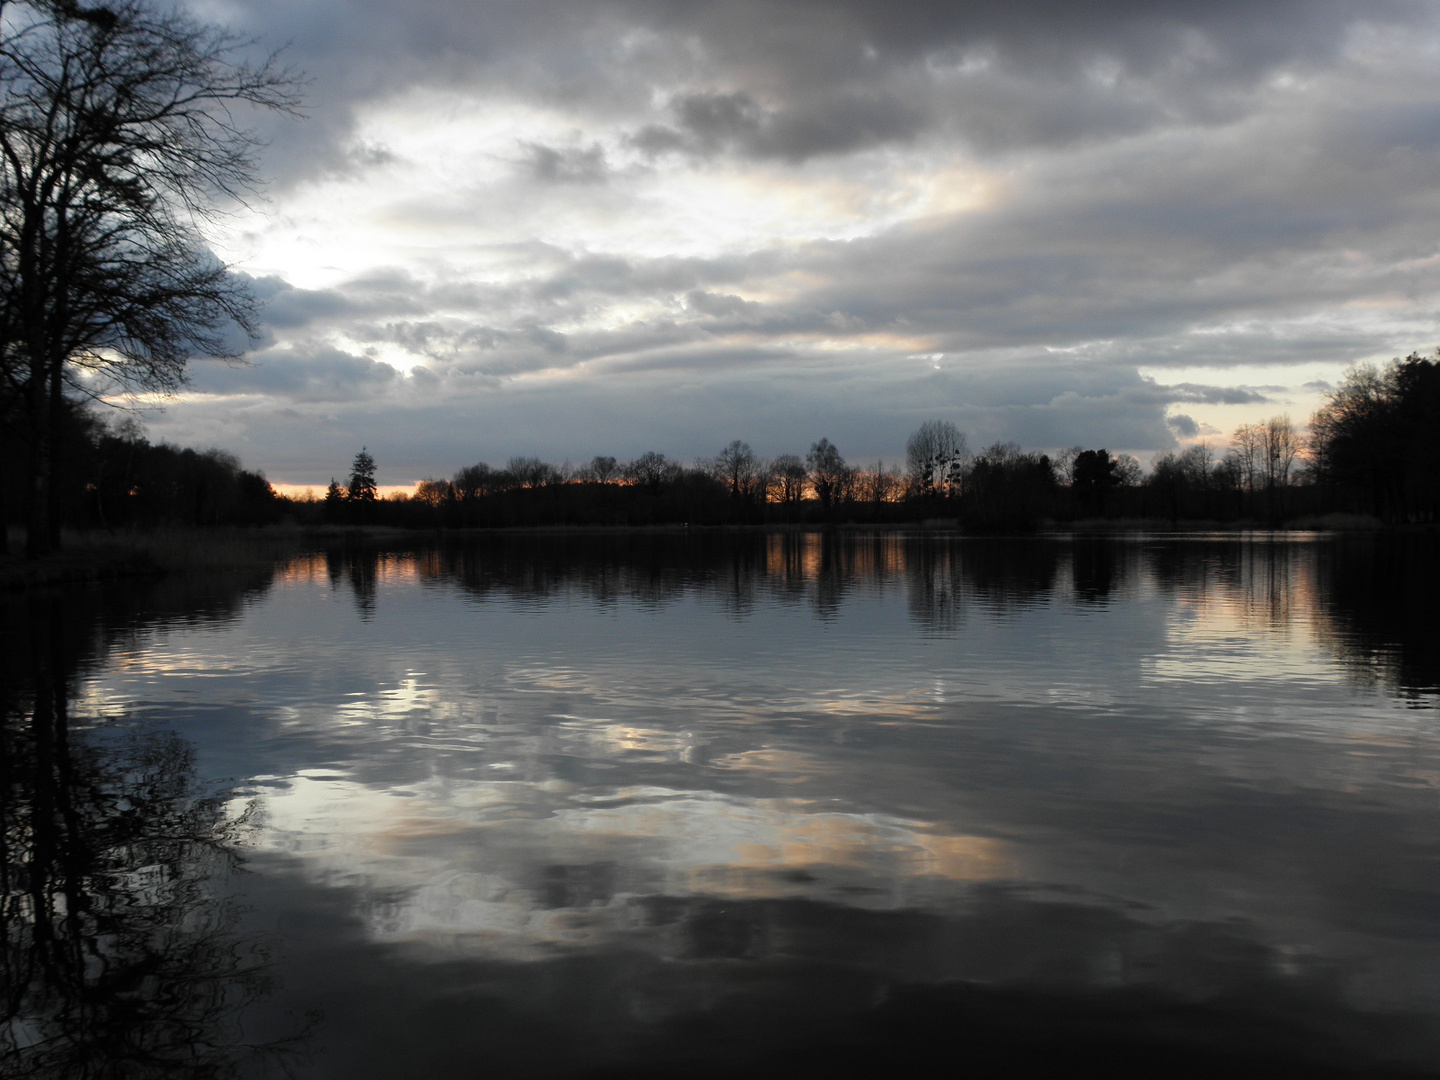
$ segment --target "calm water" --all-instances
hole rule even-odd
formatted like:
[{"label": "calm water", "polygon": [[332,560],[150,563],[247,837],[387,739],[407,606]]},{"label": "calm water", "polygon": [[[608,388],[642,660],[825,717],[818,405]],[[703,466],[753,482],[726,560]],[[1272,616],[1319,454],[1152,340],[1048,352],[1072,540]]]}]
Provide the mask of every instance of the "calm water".
[{"label": "calm water", "polygon": [[1438,579],[1434,539],[1170,537],[1074,541],[796,535],[515,538],[413,551],[317,551],[231,580],[170,581],[6,600],[3,790],[7,1023],[0,1066],[15,1075],[380,1077],[913,1074],[926,1063],[983,1075],[1101,1063],[1115,1074],[1440,1072],[1440,665],[1432,626]]}]

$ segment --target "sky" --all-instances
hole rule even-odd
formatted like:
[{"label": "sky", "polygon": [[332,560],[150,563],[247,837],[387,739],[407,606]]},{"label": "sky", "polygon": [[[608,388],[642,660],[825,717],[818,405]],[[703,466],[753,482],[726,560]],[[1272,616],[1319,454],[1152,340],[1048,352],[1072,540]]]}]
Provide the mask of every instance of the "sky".
[{"label": "sky", "polygon": [[242,365],[196,361],[187,392],[146,415],[150,438],[230,450],[278,484],[324,486],[366,445],[386,485],[450,475],[465,464],[535,454],[555,463],[654,450],[687,462],[743,438],[760,454],[800,453],[825,436],[853,463],[902,459],[907,435],[928,418],[953,420],[976,449],[1003,439],[1033,450],[1099,446],[1149,459],[1201,439],[1223,447],[1235,425],[1285,412],[1302,424],[1350,365],[1436,347],[1440,252],[1440,5],[1404,0],[1169,0],[913,2],[890,0],[189,0],[193,14],[259,38],[306,75],[304,118],[260,117],[266,196],[212,224],[210,241],[264,302],[261,333]]}]

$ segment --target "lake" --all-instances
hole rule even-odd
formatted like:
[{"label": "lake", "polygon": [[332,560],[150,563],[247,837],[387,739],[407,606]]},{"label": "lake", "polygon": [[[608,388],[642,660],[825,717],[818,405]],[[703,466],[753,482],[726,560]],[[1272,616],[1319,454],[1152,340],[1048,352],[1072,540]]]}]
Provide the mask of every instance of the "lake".
[{"label": "lake", "polygon": [[6,1022],[0,1047],[7,1075],[387,1077],[896,1074],[1103,1066],[1114,1075],[1420,1075],[1440,1071],[1440,659],[1434,625],[1439,545],[1433,536],[1181,535],[967,539],[945,533],[509,534],[426,545],[322,549],[244,571],[5,597],[3,776]]}]

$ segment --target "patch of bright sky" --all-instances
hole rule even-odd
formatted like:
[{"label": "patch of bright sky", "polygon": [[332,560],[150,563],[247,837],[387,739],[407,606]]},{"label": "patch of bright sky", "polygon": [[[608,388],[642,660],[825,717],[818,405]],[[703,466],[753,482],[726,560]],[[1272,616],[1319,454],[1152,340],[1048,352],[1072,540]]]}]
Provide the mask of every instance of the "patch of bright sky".
[{"label": "patch of bright sky", "polygon": [[1338,383],[1348,365],[1325,361],[1283,365],[1210,366],[1139,368],[1139,374],[1163,385],[1190,384],[1209,386],[1233,386],[1239,384],[1267,395],[1269,402],[1232,404],[1179,403],[1170,408],[1170,413],[1188,415],[1202,427],[1195,438],[1181,438],[1182,444],[1206,442],[1213,447],[1225,447],[1235,427],[1274,415],[1287,414],[1298,428],[1307,425],[1310,416],[1327,400],[1324,384],[1333,386]]},{"label": "patch of bright sky", "polygon": [[[832,165],[724,164],[672,155],[651,161],[626,145],[621,128],[578,130],[573,117],[520,103],[417,90],[371,109],[357,124],[356,146],[385,149],[392,157],[352,175],[316,179],[279,198],[260,215],[242,221],[222,246],[222,255],[253,274],[277,274],[298,287],[323,289],[373,266],[425,267],[440,261],[449,273],[505,281],[534,272],[495,245],[534,240],[572,251],[617,253],[640,258],[705,256],[821,240],[850,240],[923,216],[983,207],[995,196],[992,180],[962,161],[922,148],[877,151],[854,159],[841,174]],[[570,152],[603,151],[604,175],[558,182],[535,179],[529,161],[539,146]]]}]

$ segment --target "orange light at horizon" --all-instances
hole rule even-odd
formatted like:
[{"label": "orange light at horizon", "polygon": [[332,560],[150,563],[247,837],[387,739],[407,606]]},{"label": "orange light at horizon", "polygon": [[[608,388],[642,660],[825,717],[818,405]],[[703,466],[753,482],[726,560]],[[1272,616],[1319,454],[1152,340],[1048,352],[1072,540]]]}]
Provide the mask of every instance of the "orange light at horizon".
[{"label": "orange light at horizon", "polygon": [[[303,501],[308,498],[320,501],[324,499],[328,484],[310,485],[271,481],[270,486],[279,495],[292,499]],[[392,498],[397,495],[413,496],[419,481],[408,484],[394,485],[377,485],[377,494],[380,499]]]}]

